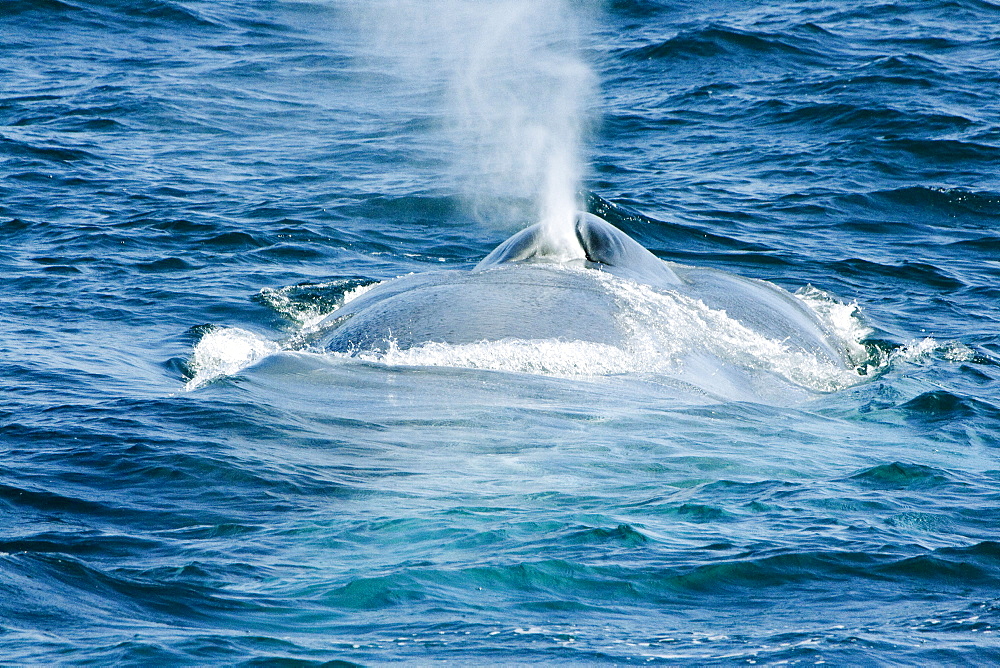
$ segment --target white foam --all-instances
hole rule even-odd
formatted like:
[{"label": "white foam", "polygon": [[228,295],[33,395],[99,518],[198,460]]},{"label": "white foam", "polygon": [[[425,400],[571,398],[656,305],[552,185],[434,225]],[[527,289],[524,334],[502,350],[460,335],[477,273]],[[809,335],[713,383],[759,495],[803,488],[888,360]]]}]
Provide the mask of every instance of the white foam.
[{"label": "white foam", "polygon": [[[790,348],[784,341],[768,338],[748,328],[722,310],[711,309],[702,302],[670,291],[660,292],[646,285],[612,278],[605,278],[606,284],[622,305],[620,318],[629,334],[633,353],[642,360],[650,372],[677,372],[693,353],[702,352],[728,365],[735,365],[754,373],[773,373],[807,389],[822,392],[836,391],[860,382],[865,378],[853,370],[847,369],[807,352]],[[852,329],[852,336],[861,331]]]},{"label": "white foam", "polygon": [[915,362],[928,357],[938,348],[938,343],[933,337],[927,337],[921,340],[913,340],[892,352],[894,361],[909,362]]},{"label": "white foam", "polygon": [[343,300],[340,305],[341,306],[350,302],[366,293],[381,284],[381,281],[358,286],[344,293]]},{"label": "white foam", "polygon": [[619,374],[637,370],[634,365],[634,357],[625,351],[610,345],[579,341],[567,341],[555,339],[534,340],[506,339],[454,345],[431,341],[402,351],[393,343],[386,352],[360,352],[349,355],[359,359],[395,366],[442,366],[565,377]]},{"label": "white foam", "polygon": [[192,390],[218,378],[235,374],[268,355],[278,352],[281,348],[278,344],[253,332],[238,328],[219,327],[206,332],[194,347],[190,364],[192,376],[185,386],[185,390]]},{"label": "white foam", "polygon": [[942,346],[942,354],[945,359],[956,362],[967,362],[974,361],[977,356],[976,352],[971,348],[957,341],[951,341]]},{"label": "white foam", "polygon": [[936,353],[946,360],[953,362],[964,362],[973,361],[976,357],[976,352],[971,348],[957,341],[948,341],[940,342],[930,336],[920,340],[915,339],[895,350],[892,354],[893,361],[916,363],[922,362],[929,359]]},{"label": "white foam", "polygon": [[846,344],[849,357],[857,364],[863,363],[868,356],[868,350],[861,342],[875,331],[865,323],[860,314],[860,309],[856,301],[846,303],[839,300],[832,295],[810,285],[808,285],[796,291],[795,295],[817,314],[830,331]]}]

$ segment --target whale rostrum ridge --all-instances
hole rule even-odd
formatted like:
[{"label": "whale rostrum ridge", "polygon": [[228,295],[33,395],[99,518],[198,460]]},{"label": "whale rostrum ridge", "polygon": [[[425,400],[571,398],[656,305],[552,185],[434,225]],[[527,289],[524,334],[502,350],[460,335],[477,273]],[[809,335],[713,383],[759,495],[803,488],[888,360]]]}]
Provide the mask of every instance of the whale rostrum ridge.
[{"label": "whale rostrum ridge", "polygon": [[[584,258],[576,263],[592,269],[597,269],[656,286],[678,285],[682,282],[670,267],[644,247],[619,229],[595,215],[579,211],[574,222],[575,237],[583,252]],[[480,271],[508,263],[541,263],[558,262],[564,264],[548,236],[548,231],[543,223],[537,223],[515,234],[497,247],[480,262],[476,266],[473,271]]]}]

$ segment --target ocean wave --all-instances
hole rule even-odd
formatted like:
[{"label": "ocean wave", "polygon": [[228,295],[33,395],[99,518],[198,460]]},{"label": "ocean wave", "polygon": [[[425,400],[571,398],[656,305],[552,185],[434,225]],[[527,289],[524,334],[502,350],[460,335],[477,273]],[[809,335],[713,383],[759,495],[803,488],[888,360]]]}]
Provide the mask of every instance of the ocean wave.
[{"label": "ocean wave", "polygon": [[928,133],[961,132],[974,125],[974,121],[961,116],[895,109],[891,107],[879,107],[849,102],[832,102],[817,104],[785,103],[780,104],[766,103],[758,115],[754,107],[749,111],[766,123],[810,124],[841,130],[849,130],[867,135],[874,129],[880,132],[899,132]]},{"label": "ocean wave", "polygon": [[897,265],[889,265],[858,258],[851,258],[832,263],[831,268],[844,276],[853,277],[866,277],[871,280],[876,277],[938,289],[958,290],[966,287],[965,283],[949,274],[946,270],[924,262],[905,261]]},{"label": "ocean wave", "polygon": [[889,464],[882,464],[858,473],[848,478],[851,482],[875,489],[921,489],[946,487],[953,483],[953,478],[945,471],[925,465],[897,462]]},{"label": "ocean wave", "polygon": [[937,423],[949,421],[958,421],[978,419],[991,422],[1000,418],[1000,407],[989,402],[970,397],[965,397],[943,390],[934,390],[918,395],[897,408],[913,419],[929,423]]},{"label": "ocean wave", "polygon": [[794,43],[784,35],[769,33],[746,31],[714,26],[682,32],[665,41],[626,50],[620,53],[620,57],[638,60],[659,60],[698,59],[726,57],[753,57],[757,58],[773,56],[807,62],[822,59],[819,54],[808,48]]}]

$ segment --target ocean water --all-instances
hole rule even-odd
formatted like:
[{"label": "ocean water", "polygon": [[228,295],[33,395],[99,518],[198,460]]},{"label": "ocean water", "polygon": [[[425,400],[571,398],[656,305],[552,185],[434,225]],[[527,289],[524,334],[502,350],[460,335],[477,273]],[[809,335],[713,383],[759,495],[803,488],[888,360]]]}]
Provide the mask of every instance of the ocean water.
[{"label": "ocean water", "polygon": [[[482,143],[511,137],[456,131],[440,101],[449,70],[419,65],[427,45],[477,44],[448,13],[410,25],[415,4],[335,1],[3,0],[0,26],[0,661],[14,664],[339,665],[362,664],[987,664],[1000,660],[1000,5],[982,0],[691,2],[636,0],[561,4],[556,23],[579,19],[570,32],[522,31],[510,47],[539,47],[517,63],[574,53],[587,69],[572,71],[576,97],[538,116],[577,124],[584,203],[664,259],[771,281],[835,313],[871,356],[866,376],[793,403],[683,399],[652,372],[620,368],[572,342],[426,350],[424,355],[338,356],[310,349],[310,336],[322,316],[377,281],[415,272],[470,268],[530,217],[530,178],[510,197],[482,157]],[[511,95],[496,94],[497,109],[511,108]],[[476,183],[494,198],[476,201]],[[438,66],[456,51],[435,51]]]}]

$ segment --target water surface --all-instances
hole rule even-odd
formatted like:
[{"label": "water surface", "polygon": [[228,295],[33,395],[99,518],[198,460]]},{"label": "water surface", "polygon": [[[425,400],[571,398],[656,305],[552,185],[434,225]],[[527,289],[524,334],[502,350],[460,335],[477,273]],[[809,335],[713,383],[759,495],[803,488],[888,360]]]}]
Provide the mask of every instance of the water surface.
[{"label": "water surface", "polygon": [[[378,663],[807,663],[980,664],[1000,661],[1000,415],[998,309],[1000,195],[999,6],[980,0],[864,4],[617,1],[596,12],[581,43],[601,82],[592,104],[600,116],[587,148],[589,204],[664,259],[731,271],[797,290],[809,285],[857,306],[887,364],[865,382],[794,406],[684,401],[654,374],[525,373],[336,358],[295,350],[295,336],[352,288],[411,272],[470,268],[511,231],[476,221],[450,171],[454,146],[440,142],[439,113],[413,79],[378,68],[344,3],[69,0],[11,0],[0,9],[0,305],[0,449],[0,656],[10,662],[232,664],[272,661]],[[239,330],[255,364],[198,384],[193,351],[211,332]]]}]

